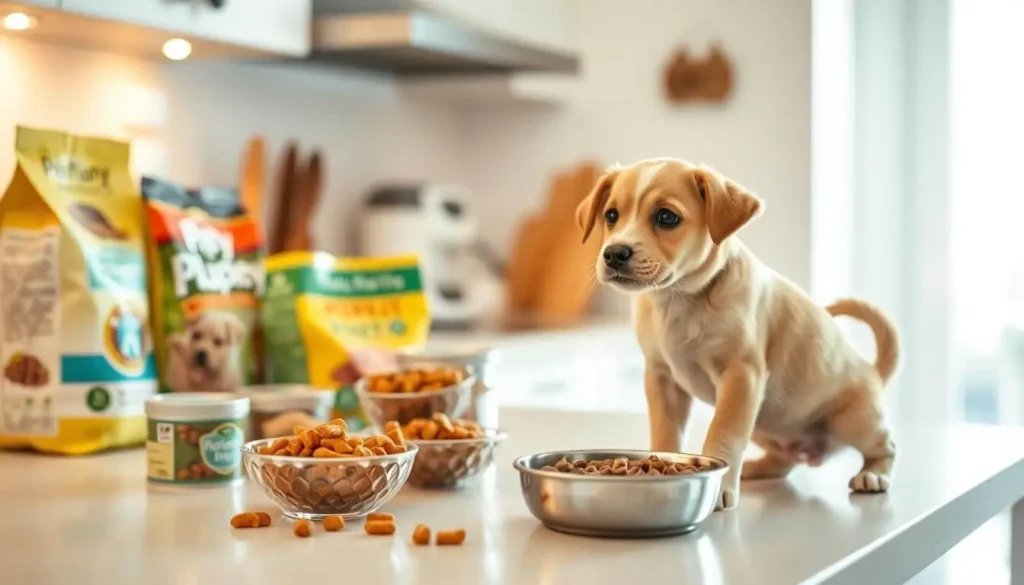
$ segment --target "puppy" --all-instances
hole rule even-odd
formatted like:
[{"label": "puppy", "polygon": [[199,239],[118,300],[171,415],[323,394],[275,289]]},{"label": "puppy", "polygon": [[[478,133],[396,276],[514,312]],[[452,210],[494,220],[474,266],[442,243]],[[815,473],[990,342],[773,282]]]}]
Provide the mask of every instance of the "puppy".
[{"label": "puppy", "polygon": [[188,320],[185,331],[168,336],[169,353],[167,381],[172,390],[179,392],[232,392],[242,385],[242,376],[240,360],[240,349],[245,337],[245,326],[235,314],[212,311],[203,313]]},{"label": "puppy", "polygon": [[[740,478],[783,478],[798,462],[816,466],[841,446],[852,446],[863,454],[863,467],[849,482],[856,492],[887,491],[896,450],[879,400],[885,383],[896,369],[898,357],[896,328],[878,309],[858,300],[843,300],[826,309],[815,305],[802,290],[764,265],[734,234],[761,212],[762,201],[748,190],[708,168],[673,159],[655,159],[608,171],[575,212],[586,242],[596,229],[605,239],[596,264],[596,279],[618,290],[635,294],[634,315],[636,332],[645,360],[645,384],[652,450],[679,451],[693,396],[716,407],[702,452],[729,462],[717,506],[721,510],[738,505]],[[849,346],[831,316],[848,315],[868,323],[875,337],[877,359],[872,365]],[[766,452],[761,459],[743,464],[742,455],[751,439]]]}]

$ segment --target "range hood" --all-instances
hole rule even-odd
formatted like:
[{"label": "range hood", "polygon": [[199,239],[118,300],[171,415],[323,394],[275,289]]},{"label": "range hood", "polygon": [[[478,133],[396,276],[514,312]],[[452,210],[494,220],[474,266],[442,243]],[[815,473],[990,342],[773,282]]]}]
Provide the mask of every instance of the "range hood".
[{"label": "range hood", "polygon": [[424,8],[417,0],[315,0],[310,60],[389,72],[400,75],[434,75],[517,72],[525,71],[576,72],[579,62],[576,56],[496,33],[441,12]]}]

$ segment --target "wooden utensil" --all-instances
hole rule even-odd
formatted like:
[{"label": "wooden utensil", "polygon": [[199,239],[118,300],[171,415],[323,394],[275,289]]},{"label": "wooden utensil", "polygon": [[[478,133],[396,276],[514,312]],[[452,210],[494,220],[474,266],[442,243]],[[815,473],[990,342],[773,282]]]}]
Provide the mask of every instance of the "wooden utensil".
[{"label": "wooden utensil", "polygon": [[585,164],[569,172],[562,191],[551,195],[555,204],[549,215],[549,220],[556,223],[550,243],[550,252],[542,272],[538,277],[535,310],[541,322],[557,324],[571,323],[582,319],[586,312],[595,281],[594,264],[601,244],[598,236],[591,237],[584,245],[575,221],[575,210],[579,203],[586,197],[599,177],[599,168],[592,164]]},{"label": "wooden utensil", "polygon": [[293,141],[287,145],[283,157],[282,168],[278,186],[277,195],[275,225],[270,235],[269,250],[271,254],[283,251],[287,239],[288,231],[292,225],[291,216],[292,206],[296,188],[298,148]]},{"label": "wooden utensil", "polygon": [[265,194],[265,152],[264,139],[260,136],[254,136],[247,142],[241,163],[240,192],[240,198],[243,208],[253,217],[260,229],[263,229],[263,201]]},{"label": "wooden utensil", "polygon": [[317,205],[318,205],[322,188],[322,178],[323,156],[318,150],[312,153],[305,168],[300,173],[295,199],[292,205],[293,210],[290,215],[291,227],[288,232],[284,247],[284,251],[299,251],[310,250],[314,247],[310,224]]},{"label": "wooden utensil", "polygon": [[518,231],[510,259],[506,282],[509,310],[508,324],[513,328],[524,325],[552,325],[577,321],[585,314],[593,283],[593,263],[600,245],[599,240],[593,237],[585,246],[580,243],[580,235],[575,222],[575,209],[589,192],[599,175],[599,167],[594,164],[585,164],[571,171],[560,173],[553,180],[546,206],[541,212],[525,220]]}]

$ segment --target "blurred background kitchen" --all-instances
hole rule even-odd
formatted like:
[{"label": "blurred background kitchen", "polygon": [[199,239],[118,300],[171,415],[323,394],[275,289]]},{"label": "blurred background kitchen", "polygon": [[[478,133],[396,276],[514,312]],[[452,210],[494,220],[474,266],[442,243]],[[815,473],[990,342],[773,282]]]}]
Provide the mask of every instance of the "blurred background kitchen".
[{"label": "blurred background kitchen", "polygon": [[[593,287],[593,249],[580,247],[572,211],[605,165],[661,155],[707,162],[757,192],[767,203],[767,213],[740,235],[766,262],[823,301],[853,293],[881,304],[902,326],[906,365],[887,398],[902,418],[1019,424],[1024,416],[1024,233],[1017,224],[1024,211],[1024,192],[1017,177],[1024,125],[1024,79],[1017,73],[1024,50],[1024,1],[1008,0],[25,0],[0,3],[0,169],[14,169],[14,125],[21,124],[131,140],[134,169],[194,184],[262,184],[262,214],[269,232],[290,200],[288,150],[320,149],[324,167],[308,224],[319,249],[355,255],[413,251],[421,254],[437,331],[431,343],[487,345],[528,356],[537,367],[502,371],[499,360],[491,377],[499,403],[594,409],[643,410],[640,357],[628,328],[628,302]],[[1005,523],[988,525],[917,580],[922,583],[1005,582]],[[853,328],[851,335],[870,352],[868,332]]]}]

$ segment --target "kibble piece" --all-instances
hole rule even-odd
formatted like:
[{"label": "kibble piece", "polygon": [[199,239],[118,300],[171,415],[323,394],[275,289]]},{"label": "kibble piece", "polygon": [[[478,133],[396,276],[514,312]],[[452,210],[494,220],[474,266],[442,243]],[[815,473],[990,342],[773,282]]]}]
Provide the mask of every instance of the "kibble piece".
[{"label": "kibble piece", "polygon": [[344,528],[345,522],[341,516],[337,515],[330,515],[323,519],[323,526],[325,531],[332,532],[340,531]]},{"label": "kibble piece", "polygon": [[629,460],[623,457],[622,458],[618,458],[613,461],[612,468],[627,467]]},{"label": "kibble piece", "polygon": [[395,518],[393,514],[387,513],[376,512],[366,515],[366,521],[383,521],[394,522]]},{"label": "kibble piece", "polygon": [[556,467],[548,465],[541,468],[542,471],[553,472],[559,472],[560,470]]},{"label": "kibble piece", "polygon": [[367,534],[374,535],[393,535],[396,529],[396,525],[393,521],[381,520],[375,521],[367,521],[364,525],[364,529]]},{"label": "kibble piece", "polygon": [[354,448],[361,447],[363,444],[363,437],[354,436],[349,438],[348,436],[347,441],[350,446]]},{"label": "kibble piece", "polygon": [[582,467],[574,467],[571,469],[571,473],[576,474],[585,475],[586,473]]},{"label": "kibble piece", "polygon": [[580,468],[585,468],[588,464],[588,462],[584,460],[579,460],[572,462],[573,467]]},{"label": "kibble piece", "polygon": [[642,475],[643,471],[641,467],[640,466],[636,466],[636,467],[629,468],[626,474],[628,476],[633,476]]},{"label": "kibble piece", "polygon": [[383,456],[388,454],[386,450],[382,447],[380,446],[376,446],[371,449],[373,455],[382,456]]},{"label": "kibble piece", "polygon": [[420,432],[420,438],[424,440],[432,440],[436,438],[440,430],[439,425],[435,421],[431,420],[426,423]]},{"label": "kibble piece", "polygon": [[309,537],[312,533],[312,529],[310,521],[306,519],[299,519],[294,522],[293,533],[297,536],[303,538]]},{"label": "kibble piece", "polygon": [[413,543],[421,546],[430,544],[431,534],[431,529],[425,525],[420,524],[413,530],[412,539]]},{"label": "kibble piece", "polygon": [[648,470],[646,474],[650,476],[658,476],[662,475],[661,471],[659,469],[652,467],[652,468]]},{"label": "kibble piece", "polygon": [[599,472],[599,469],[594,465],[588,465],[588,466],[584,468],[584,471],[589,474],[594,474]]},{"label": "kibble piece", "polygon": [[308,457],[312,456],[313,452],[313,449],[309,447],[304,447],[298,454],[299,457]]},{"label": "kibble piece", "polygon": [[325,424],[327,425],[320,425],[314,429],[316,433],[320,438],[321,442],[325,439],[336,439],[345,436],[345,428],[340,425]]},{"label": "kibble piece", "polygon": [[680,473],[674,465],[666,465],[662,471],[662,475],[678,475]]},{"label": "kibble piece", "polygon": [[260,518],[257,514],[249,512],[244,512],[233,516],[230,521],[230,525],[234,528],[257,528],[261,526]]},{"label": "kibble piece", "polygon": [[259,527],[266,527],[271,525],[272,519],[269,513],[263,512],[255,512],[259,519]]},{"label": "kibble piece", "polygon": [[345,419],[341,418],[337,418],[330,421],[330,425],[340,426],[346,433],[348,429],[348,425]]},{"label": "kibble piece", "polygon": [[438,412],[432,416],[432,420],[438,424],[440,428],[449,433],[454,432],[454,427],[448,416],[443,413]]},{"label": "kibble piece", "polygon": [[460,530],[450,531],[437,531],[435,542],[438,545],[460,545],[465,541],[466,535],[465,530],[461,529]]},{"label": "kibble piece", "polygon": [[337,458],[342,455],[330,449],[323,447],[317,447],[313,453],[313,457],[320,458]]},{"label": "kibble piece", "polygon": [[261,446],[263,447],[259,447],[258,452],[260,454],[266,455],[270,455],[274,453],[274,450],[269,446]]},{"label": "kibble piece", "polygon": [[566,472],[570,470],[573,466],[568,460],[563,457],[555,464],[555,468],[562,472]]}]

